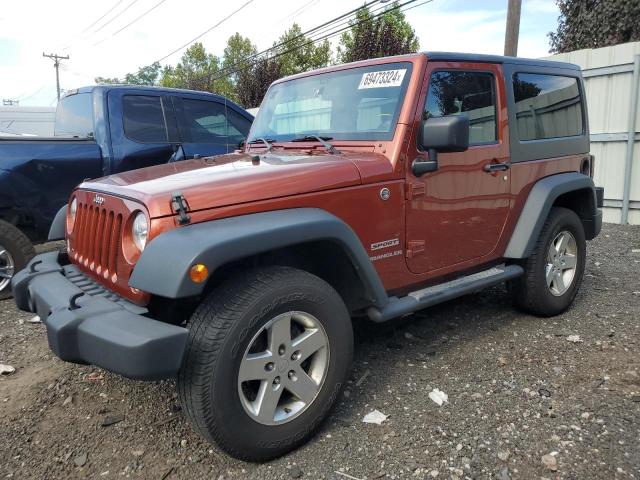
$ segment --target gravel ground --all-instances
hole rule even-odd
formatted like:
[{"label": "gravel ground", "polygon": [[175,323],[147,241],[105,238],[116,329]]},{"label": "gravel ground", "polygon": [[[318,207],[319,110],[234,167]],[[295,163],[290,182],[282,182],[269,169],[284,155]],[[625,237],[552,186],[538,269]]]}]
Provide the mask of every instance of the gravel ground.
[{"label": "gravel ground", "polygon": [[[513,311],[502,287],[441,305],[397,323],[385,325],[357,324],[355,357],[352,379],[338,406],[319,434],[304,448],[268,464],[246,464],[226,456],[194,434],[182,416],[172,382],[141,383],[127,380],[92,367],[67,364],[56,359],[48,350],[42,324],[29,324],[30,315],[18,312],[11,301],[0,302],[0,363],[14,365],[16,373],[0,378],[0,478],[148,478],[159,479],[296,478],[365,479],[392,478],[556,478],[587,479],[640,478],[640,228],[606,225],[598,239],[590,244],[586,278],[573,308],[557,318],[539,319]],[[363,416],[376,408],[390,417],[380,425],[362,423]],[[427,396],[434,387],[447,393],[449,402],[440,407]]]}]

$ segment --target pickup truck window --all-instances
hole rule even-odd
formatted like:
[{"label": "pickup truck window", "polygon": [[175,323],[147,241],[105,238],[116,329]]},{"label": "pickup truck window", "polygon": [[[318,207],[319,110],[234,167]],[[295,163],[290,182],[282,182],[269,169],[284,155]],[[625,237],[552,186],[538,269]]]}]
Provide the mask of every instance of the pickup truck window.
[{"label": "pickup truck window", "polygon": [[67,96],[61,99],[57,107],[56,112],[54,132],[54,136],[67,136],[85,138],[93,136],[94,127],[93,120],[92,95],[89,93],[80,93]]},{"label": "pickup truck window", "polygon": [[123,98],[123,120],[125,135],[132,140],[143,143],[168,143],[168,132],[163,105],[159,96],[125,95]]},{"label": "pickup truck window", "polygon": [[463,71],[451,70],[453,71],[437,71],[431,74],[427,98],[425,103],[424,118],[439,117],[450,115],[468,115],[470,124],[469,145],[493,143],[497,141],[496,120],[496,102],[495,81],[492,73],[485,72]]},{"label": "pickup truck window", "polygon": [[315,135],[343,140],[392,140],[397,120],[411,74],[412,64],[408,62],[397,62],[324,73],[286,81],[272,86],[268,91],[252,128],[251,139],[264,137],[279,141],[286,141],[306,135]]},{"label": "pickup truck window", "polygon": [[183,99],[184,124],[180,125],[182,135],[185,140],[196,143],[210,143],[222,145],[232,145],[237,148],[238,143],[245,139],[249,131],[251,123],[230,108],[219,102],[188,99]]},{"label": "pickup truck window", "polygon": [[521,141],[547,139],[582,135],[584,131],[582,106],[579,86],[576,78],[564,76],[541,74],[517,73],[513,78],[514,100],[515,98],[518,137]]}]

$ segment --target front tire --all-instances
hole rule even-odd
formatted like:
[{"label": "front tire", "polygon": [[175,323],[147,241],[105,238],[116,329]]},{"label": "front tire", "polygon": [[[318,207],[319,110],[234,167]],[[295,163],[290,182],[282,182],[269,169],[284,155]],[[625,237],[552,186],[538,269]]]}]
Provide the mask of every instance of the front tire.
[{"label": "front tire", "polygon": [[350,316],[341,298],[333,288],[318,277],[297,269],[274,266],[245,272],[214,289],[196,310],[189,322],[189,336],[186,353],[178,379],[178,391],[185,414],[196,430],[234,457],[250,461],[266,461],[282,455],[306,442],[317,430],[333,405],[348,377],[353,349],[353,337]]},{"label": "front tire", "polygon": [[0,300],[11,297],[11,278],[19,271],[23,269],[35,254],[34,248],[28,237],[13,225],[0,219]]},{"label": "front tire", "polygon": [[573,210],[554,206],[544,224],[534,251],[524,262],[525,275],[508,283],[515,306],[527,312],[544,317],[554,316],[566,311],[573,302],[582,281],[586,260],[586,244],[584,230],[581,220]]}]

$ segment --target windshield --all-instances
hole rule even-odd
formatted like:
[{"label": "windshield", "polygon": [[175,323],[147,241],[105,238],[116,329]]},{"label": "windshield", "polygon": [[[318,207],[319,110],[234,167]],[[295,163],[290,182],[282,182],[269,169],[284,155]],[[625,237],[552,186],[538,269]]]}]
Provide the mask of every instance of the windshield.
[{"label": "windshield", "polygon": [[89,93],[81,93],[67,96],[59,101],[56,111],[54,134],[56,136],[68,136],[84,138],[93,137],[93,122],[92,95]]},{"label": "windshield", "polygon": [[282,82],[271,87],[266,94],[252,128],[249,141],[264,138],[274,141],[287,141],[310,135],[339,140],[392,140],[412,68],[410,62],[398,62],[325,73]]}]

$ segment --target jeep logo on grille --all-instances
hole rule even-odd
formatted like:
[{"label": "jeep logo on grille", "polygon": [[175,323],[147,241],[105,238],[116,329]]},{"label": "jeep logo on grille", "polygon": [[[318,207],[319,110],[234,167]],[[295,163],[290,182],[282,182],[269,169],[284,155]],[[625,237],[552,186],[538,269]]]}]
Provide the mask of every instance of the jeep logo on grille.
[{"label": "jeep logo on grille", "polygon": [[99,195],[96,195],[93,200],[93,202],[97,205],[103,205],[105,201],[105,198]]}]

